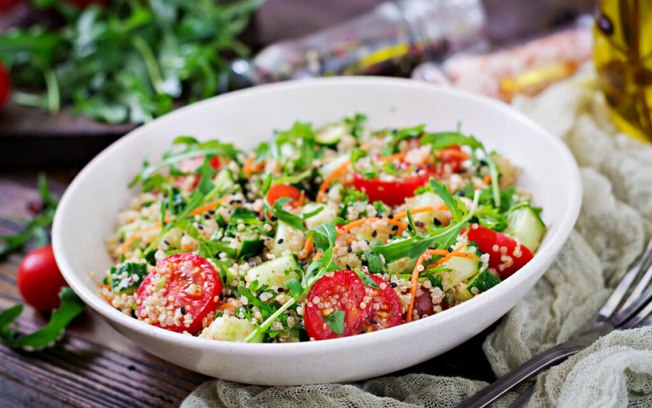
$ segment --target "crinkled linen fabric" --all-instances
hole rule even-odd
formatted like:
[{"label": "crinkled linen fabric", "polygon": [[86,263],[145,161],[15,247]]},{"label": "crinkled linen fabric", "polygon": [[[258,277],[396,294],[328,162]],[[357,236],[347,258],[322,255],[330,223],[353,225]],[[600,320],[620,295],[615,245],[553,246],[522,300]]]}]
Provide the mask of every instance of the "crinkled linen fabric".
[{"label": "crinkled linen fabric", "polygon": [[[586,68],[569,80],[556,84],[535,98],[517,98],[512,105],[568,144],[580,167],[583,185],[583,204],[577,225],[554,263],[528,295],[504,317],[498,327],[486,339],[483,349],[496,375],[501,376],[541,352],[570,338],[580,326],[594,315],[652,235],[652,147],[638,143],[619,133],[609,121],[604,101],[597,89],[595,76],[590,67]],[[385,377],[354,384],[325,384],[289,387],[261,387],[216,380],[205,383],[186,398],[182,408],[312,407],[363,408],[453,407],[487,384],[462,378],[450,378],[419,374],[410,374],[399,377]],[[652,407],[652,326],[608,334],[574,357],[538,376],[530,407]],[[516,394],[510,394],[493,406],[508,406]]]}]

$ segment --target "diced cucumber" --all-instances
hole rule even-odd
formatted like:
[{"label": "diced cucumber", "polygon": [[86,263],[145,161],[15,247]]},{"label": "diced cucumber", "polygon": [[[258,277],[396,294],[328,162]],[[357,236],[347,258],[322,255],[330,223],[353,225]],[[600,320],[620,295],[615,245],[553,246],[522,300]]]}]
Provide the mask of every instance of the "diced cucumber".
[{"label": "diced cucumber", "polygon": [[125,294],[133,294],[138,288],[143,280],[148,275],[147,265],[143,263],[137,263],[132,262],[128,263],[125,263],[116,267],[111,267],[109,271],[108,278],[111,288],[114,293]]},{"label": "diced cucumber", "polygon": [[238,253],[237,255],[238,259],[247,259],[257,255],[261,253],[264,245],[262,240],[260,240],[258,234],[250,236],[252,238],[241,237],[241,244],[238,249]]},{"label": "diced cucumber", "polygon": [[303,213],[308,213],[313,211],[320,207],[325,207],[322,211],[316,215],[305,220],[305,223],[307,230],[313,229],[322,224],[330,221],[337,217],[339,209],[337,205],[331,202],[325,204],[313,203],[306,204],[303,209]]},{"label": "diced cucumber", "polygon": [[343,155],[330,160],[321,166],[318,171],[322,178],[326,178],[333,172],[339,168],[350,159],[349,155]]},{"label": "diced cucumber", "polygon": [[[436,208],[443,204],[443,200],[439,196],[433,192],[428,191],[416,196],[409,198],[405,201],[407,208],[406,210],[414,210],[420,208],[427,207],[431,207]],[[415,222],[419,221],[427,225],[432,223],[433,217],[432,213],[427,212],[425,213],[413,214],[413,218]]]},{"label": "diced cucumber", "polygon": [[545,225],[537,213],[529,206],[513,210],[508,216],[508,222],[507,233],[520,241],[524,245],[533,252],[537,250],[546,231]]},{"label": "diced cucumber", "polygon": [[477,288],[477,293],[481,293],[500,283],[501,281],[498,277],[494,275],[485,269],[485,270],[481,272],[470,281],[467,287],[469,293],[473,294],[472,288]]},{"label": "diced cucumber", "polygon": [[[250,322],[246,320],[233,317],[217,317],[209,327],[202,332],[201,337],[205,337],[217,340],[227,341],[242,342],[250,334],[255,331],[256,327]],[[262,343],[263,339],[263,335],[262,334],[253,338],[252,342],[258,343]]]},{"label": "diced cucumber", "polygon": [[335,146],[348,132],[347,128],[342,124],[333,125],[327,126],[318,131],[319,132],[315,135],[315,139],[319,144],[327,146]]},{"label": "diced cucumber", "polygon": [[300,275],[301,267],[294,255],[282,257],[266,262],[251,269],[247,272],[247,282],[258,281],[259,285],[266,285],[273,289],[282,288],[287,289],[286,282],[290,279],[300,279]]},{"label": "diced cucumber", "polygon": [[443,266],[451,270],[449,277],[452,285],[456,285],[472,277],[477,274],[480,268],[481,262],[478,260],[462,257],[453,257],[443,264]]},{"label": "diced cucumber", "polygon": [[404,257],[394,261],[387,264],[387,269],[388,273],[392,274],[396,274],[411,273],[413,270],[416,263],[416,259],[412,259],[408,257]]},{"label": "diced cucumber", "polygon": [[280,221],[279,220],[274,239],[273,246],[271,253],[277,257],[282,256],[284,251],[288,250],[292,251],[291,245],[293,241],[293,236],[301,233],[291,226],[284,222]]},{"label": "diced cucumber", "polygon": [[215,177],[213,181],[214,186],[213,191],[218,195],[222,195],[228,192],[232,192],[236,187],[240,187],[236,183],[231,170],[225,168],[218,173]]}]

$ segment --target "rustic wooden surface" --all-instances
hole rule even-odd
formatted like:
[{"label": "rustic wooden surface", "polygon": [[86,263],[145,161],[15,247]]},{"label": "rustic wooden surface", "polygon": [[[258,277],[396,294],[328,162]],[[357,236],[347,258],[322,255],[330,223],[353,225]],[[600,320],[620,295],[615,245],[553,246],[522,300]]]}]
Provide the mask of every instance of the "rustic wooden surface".
[{"label": "rustic wooden surface", "polygon": [[[177,406],[191,391],[209,378],[165,362],[146,352],[121,336],[90,310],[86,311],[71,324],[64,340],[51,349],[32,353],[12,350],[0,344],[0,407],[60,407],[64,406],[93,407]],[[396,375],[414,372],[453,376],[462,376],[479,380],[492,381],[494,377],[482,353],[481,344],[488,330],[459,347],[435,359],[403,371]],[[35,173],[25,172],[8,174],[0,177],[0,235],[17,232],[29,216],[28,204],[38,201]],[[16,272],[25,251],[12,255],[0,262],[0,311],[22,301],[16,287]],[[30,332],[46,323],[46,317],[28,307],[19,320],[21,331]],[[73,173],[51,174],[49,179],[52,190],[60,196],[70,180]]]}]

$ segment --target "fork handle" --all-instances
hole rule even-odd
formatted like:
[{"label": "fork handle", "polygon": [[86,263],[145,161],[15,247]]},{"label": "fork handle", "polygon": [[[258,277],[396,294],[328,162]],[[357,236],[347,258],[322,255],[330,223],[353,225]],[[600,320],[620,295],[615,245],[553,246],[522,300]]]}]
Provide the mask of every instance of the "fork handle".
[{"label": "fork handle", "polygon": [[474,395],[457,406],[457,408],[482,408],[487,406],[520,383],[543,370],[548,368],[561,362],[580,351],[584,347],[576,346],[561,345],[552,348],[536,356],[478,392]]}]

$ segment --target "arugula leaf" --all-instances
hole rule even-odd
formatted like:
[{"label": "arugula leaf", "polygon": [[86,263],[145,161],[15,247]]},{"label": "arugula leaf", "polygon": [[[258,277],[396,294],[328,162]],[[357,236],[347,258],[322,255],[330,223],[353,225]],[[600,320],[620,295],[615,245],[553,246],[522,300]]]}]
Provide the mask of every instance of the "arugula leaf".
[{"label": "arugula leaf", "polygon": [[455,145],[464,146],[468,146],[474,149],[480,149],[484,147],[474,136],[466,135],[456,131],[450,131],[448,132],[442,132],[430,133],[421,138],[421,145],[431,144],[434,149],[443,149]]},{"label": "arugula leaf", "polygon": [[326,323],[333,333],[340,335],[344,333],[344,322],[345,314],[342,310],[338,310],[323,318]]},{"label": "arugula leaf", "polygon": [[435,181],[432,177],[430,180],[430,185],[435,193],[443,200],[445,204],[451,212],[453,220],[456,220],[462,217],[463,212],[460,208],[459,198],[453,197],[449,190],[443,183]]},{"label": "arugula leaf", "polygon": [[362,136],[364,129],[364,125],[368,118],[365,114],[356,113],[353,117],[349,118],[344,118],[344,124],[347,125],[349,134],[353,136],[354,138],[358,139]]},{"label": "arugula leaf", "polygon": [[66,327],[73,319],[83,311],[84,305],[69,287],[64,287],[59,294],[61,301],[59,308],[53,311],[48,324],[42,328],[30,334],[19,336],[15,329],[11,327],[23,310],[23,305],[19,304],[0,312],[0,340],[9,347],[14,348],[23,348],[27,350],[40,349],[47,347],[63,336]]},{"label": "arugula leaf", "polygon": [[270,208],[265,199],[265,207],[270,209],[274,216],[276,216],[279,220],[284,222],[301,231],[305,231],[305,228],[303,224],[304,221],[320,213],[324,208],[323,206],[319,207],[314,210],[307,213],[303,213],[298,215],[292,213],[284,209],[283,206],[292,200],[288,197],[284,197],[275,201],[273,206]]}]

